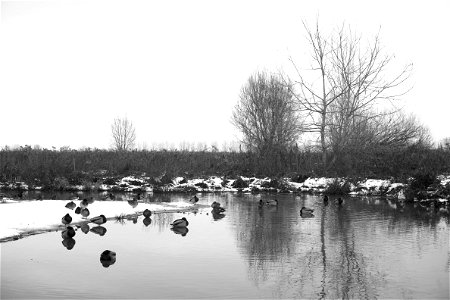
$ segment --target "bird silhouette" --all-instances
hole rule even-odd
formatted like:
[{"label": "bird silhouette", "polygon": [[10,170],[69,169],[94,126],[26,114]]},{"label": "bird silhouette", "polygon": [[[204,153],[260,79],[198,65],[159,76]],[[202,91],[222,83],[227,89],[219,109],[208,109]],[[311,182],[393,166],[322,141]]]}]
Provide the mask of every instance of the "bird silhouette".
[{"label": "bird silhouette", "polygon": [[62,219],[62,223],[65,225],[67,225],[71,223],[72,221],[72,217],[68,214],[66,214]]},{"label": "bird silhouette", "polygon": [[149,209],[145,209],[143,213],[143,215],[145,218],[149,218],[152,214],[152,213]]},{"label": "bird silhouette", "polygon": [[103,215],[99,215],[101,216],[97,216],[90,219],[90,222],[94,223],[98,225],[102,225],[102,224],[106,223],[107,220],[105,216]]},{"label": "bird silhouette", "polygon": [[61,232],[61,235],[63,239],[73,238],[74,237],[76,233],[73,227],[72,226],[68,226],[66,229]]},{"label": "bird silhouette", "polygon": [[67,208],[73,210],[76,206],[76,204],[72,201],[68,202],[65,206]]},{"label": "bird silhouette", "polygon": [[175,220],[174,222],[169,225],[172,225],[174,227],[185,227],[189,225],[189,223],[185,217],[183,217],[183,218]]}]

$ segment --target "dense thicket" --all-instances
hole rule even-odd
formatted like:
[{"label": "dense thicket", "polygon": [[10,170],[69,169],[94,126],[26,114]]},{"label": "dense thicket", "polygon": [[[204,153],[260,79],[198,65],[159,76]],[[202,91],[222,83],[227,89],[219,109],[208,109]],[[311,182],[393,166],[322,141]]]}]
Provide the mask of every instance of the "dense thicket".
[{"label": "dense thicket", "polygon": [[233,176],[237,175],[256,176],[290,176],[296,174],[300,174],[312,176],[342,176],[384,178],[392,176],[400,180],[404,180],[409,176],[421,173],[434,174],[450,172],[450,150],[442,148],[432,149],[418,144],[399,149],[375,147],[363,151],[346,152],[325,175],[321,168],[321,156],[320,152],[301,151],[295,149],[278,154],[276,169],[284,171],[263,171],[266,165],[260,161],[256,155],[250,152],[166,151],[129,151],[89,150],[76,150],[58,151],[25,147],[13,150],[7,149],[0,150],[0,181],[24,181],[30,184],[37,184],[49,187],[54,187],[57,180],[65,179],[71,184],[82,184],[87,181],[95,182],[106,176],[137,174],[145,173],[149,176],[159,176],[165,173],[170,176],[183,176],[190,177],[197,176],[222,175]]}]

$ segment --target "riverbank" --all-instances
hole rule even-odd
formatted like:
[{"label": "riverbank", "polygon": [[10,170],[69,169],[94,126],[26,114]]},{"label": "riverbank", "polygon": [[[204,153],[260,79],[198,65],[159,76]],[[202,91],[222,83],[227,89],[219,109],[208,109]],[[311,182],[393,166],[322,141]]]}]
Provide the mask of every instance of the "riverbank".
[{"label": "riverbank", "polygon": [[[294,176],[290,178],[263,178],[239,176],[233,178],[214,176],[201,178],[171,177],[164,175],[155,178],[140,175],[121,177],[103,177],[94,184],[90,183],[75,185],[67,185],[58,190],[79,192],[88,191],[104,192],[104,200],[114,196],[114,192],[151,193],[196,193],[229,192],[256,193],[266,192],[277,193],[320,193],[334,195],[375,196],[385,196],[401,200],[412,201],[435,200],[446,203],[450,198],[450,175],[442,175],[436,176],[426,175],[409,178],[406,183],[396,182],[392,179],[342,178]],[[10,200],[21,199],[24,191],[36,191],[37,196],[46,187],[29,185],[24,182],[2,182],[0,188],[4,192],[0,194],[0,201],[4,202]]]}]

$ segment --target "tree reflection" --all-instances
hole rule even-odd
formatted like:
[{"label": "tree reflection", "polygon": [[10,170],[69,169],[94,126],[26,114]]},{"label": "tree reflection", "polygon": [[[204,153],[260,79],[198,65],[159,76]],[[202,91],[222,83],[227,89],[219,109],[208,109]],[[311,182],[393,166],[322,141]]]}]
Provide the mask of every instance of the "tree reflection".
[{"label": "tree reflection", "polygon": [[[274,211],[257,206],[259,199],[242,199],[230,203],[228,208],[234,212],[228,216],[235,219],[236,240],[248,263],[249,278],[258,286],[269,285],[273,291],[274,297],[291,298],[377,298],[388,283],[384,269],[393,267],[380,260],[383,254],[375,255],[378,251],[374,247],[394,249],[395,245],[383,244],[395,238],[401,243],[412,240],[416,241],[415,251],[422,251],[420,246],[424,243],[422,231],[429,232],[429,242],[441,238],[435,227],[443,222],[448,230],[448,216],[410,205],[394,205],[385,199],[377,198],[348,198],[341,207],[334,204],[324,205],[319,197],[307,196],[297,199],[286,197]],[[300,218],[299,212],[304,203],[315,207],[316,218]]]}]

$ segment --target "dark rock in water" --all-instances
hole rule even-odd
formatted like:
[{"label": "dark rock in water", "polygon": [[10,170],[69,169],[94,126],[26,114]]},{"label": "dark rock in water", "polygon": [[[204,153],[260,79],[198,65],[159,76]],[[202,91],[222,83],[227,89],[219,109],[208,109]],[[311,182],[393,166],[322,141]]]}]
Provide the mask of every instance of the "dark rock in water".
[{"label": "dark rock in water", "polygon": [[149,226],[152,222],[151,218],[147,217],[143,219],[143,223],[145,226]]},{"label": "dark rock in water", "polygon": [[247,182],[246,182],[240,177],[234,181],[232,185],[233,188],[247,188],[249,186]]},{"label": "dark rock in water", "polygon": [[107,229],[102,226],[96,226],[92,228],[91,227],[90,232],[92,232],[101,236],[104,236],[106,234],[107,230]]},{"label": "dark rock in water", "polygon": [[68,250],[74,249],[72,248],[74,247],[76,242],[75,241],[73,238],[65,238],[67,239],[63,239],[62,243],[64,247]]},{"label": "dark rock in water", "polygon": [[77,207],[75,210],[75,214],[80,214],[81,212],[81,207]]},{"label": "dark rock in water", "polygon": [[101,263],[103,267],[107,268],[108,267],[116,262],[116,254],[114,251],[106,250],[105,251],[101,253],[100,260]]}]

